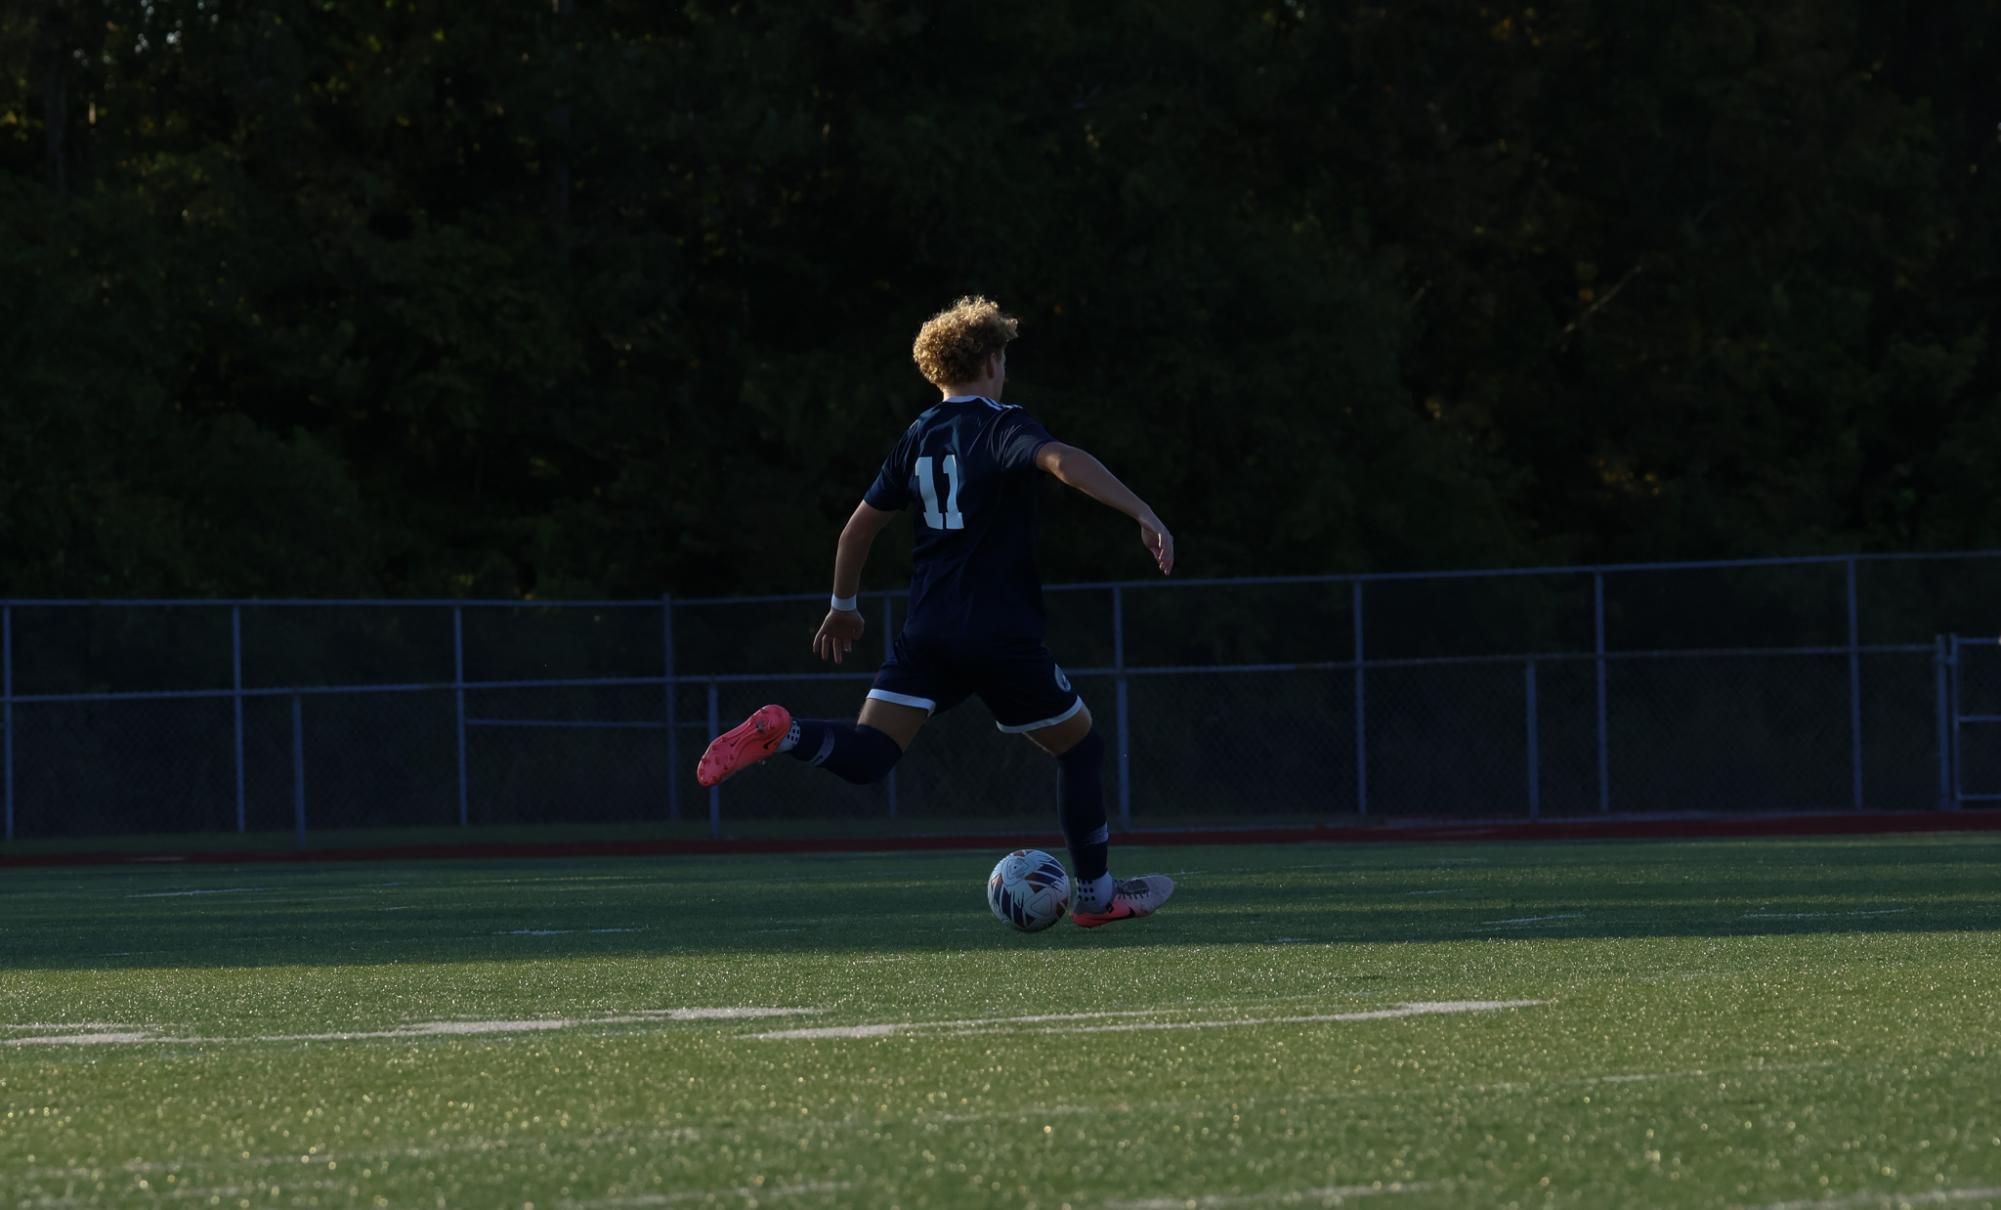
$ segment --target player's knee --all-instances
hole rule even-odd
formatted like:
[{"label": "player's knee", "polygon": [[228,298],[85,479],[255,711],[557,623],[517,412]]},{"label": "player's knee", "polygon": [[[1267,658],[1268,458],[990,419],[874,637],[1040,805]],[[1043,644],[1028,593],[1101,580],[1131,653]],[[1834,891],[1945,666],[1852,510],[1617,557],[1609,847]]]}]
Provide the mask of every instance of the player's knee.
[{"label": "player's knee", "polygon": [[882,780],[894,767],[903,753],[902,747],[889,735],[869,725],[861,724],[856,726],[846,745],[850,750],[841,754],[843,759],[838,762],[828,760],[827,767],[852,784],[870,784]]},{"label": "player's knee", "polygon": [[1105,753],[1105,745],[1097,732],[1092,730],[1057,758],[1059,763],[1067,766],[1076,765],[1094,765],[1101,762]]}]

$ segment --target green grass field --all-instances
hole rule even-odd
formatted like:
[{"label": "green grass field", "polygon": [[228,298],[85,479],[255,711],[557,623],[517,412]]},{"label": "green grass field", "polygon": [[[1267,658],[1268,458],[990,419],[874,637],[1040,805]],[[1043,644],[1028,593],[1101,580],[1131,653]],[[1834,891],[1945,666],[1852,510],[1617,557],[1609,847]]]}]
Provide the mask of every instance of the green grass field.
[{"label": "green grass field", "polygon": [[1110,928],[1015,935],[985,912],[986,854],[0,870],[0,1205],[289,1207],[1018,1206],[1126,1209],[1261,1206],[2001,1206],[2001,836],[1953,835],[1918,839],[1124,849],[1119,869],[1174,873],[1182,893],[1158,918]]}]

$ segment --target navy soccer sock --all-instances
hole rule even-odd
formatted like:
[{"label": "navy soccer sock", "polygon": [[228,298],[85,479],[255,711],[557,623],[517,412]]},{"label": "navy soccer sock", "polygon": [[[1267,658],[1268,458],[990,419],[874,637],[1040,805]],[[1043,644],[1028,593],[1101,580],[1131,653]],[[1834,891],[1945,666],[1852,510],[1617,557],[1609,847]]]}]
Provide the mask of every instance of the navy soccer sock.
[{"label": "navy soccer sock", "polygon": [[788,745],[782,749],[795,758],[825,768],[853,784],[869,784],[880,780],[887,775],[901,757],[903,751],[892,738],[873,727],[831,720],[795,719]]},{"label": "navy soccer sock", "polygon": [[1080,907],[1097,909],[1098,892],[1107,890],[1109,838],[1102,786],[1102,763],[1106,745],[1094,730],[1058,758],[1060,773],[1059,805],[1062,828],[1070,851],[1079,894]]}]

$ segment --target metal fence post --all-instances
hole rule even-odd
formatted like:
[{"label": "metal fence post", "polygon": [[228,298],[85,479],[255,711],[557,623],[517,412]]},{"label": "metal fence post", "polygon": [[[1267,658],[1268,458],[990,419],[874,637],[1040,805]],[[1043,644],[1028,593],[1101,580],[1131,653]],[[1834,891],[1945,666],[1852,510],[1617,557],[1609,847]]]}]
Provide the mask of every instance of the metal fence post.
[{"label": "metal fence post", "polygon": [[1593,572],[1595,632],[1596,723],[1597,766],[1599,789],[1599,809],[1601,813],[1610,813],[1607,654],[1603,572]]},{"label": "metal fence post", "polygon": [[1538,821],[1541,815],[1540,780],[1539,721],[1537,683],[1537,662],[1530,658],[1525,666],[1527,765],[1529,819]]},{"label": "metal fence post", "polygon": [[1949,750],[1952,800],[1956,806],[1964,802],[1962,739],[1962,684],[1960,670],[1961,638],[1955,633],[1948,638],[1948,665],[1949,699],[1952,728]]},{"label": "metal fence post", "polygon": [[13,694],[13,645],[12,606],[0,610],[0,708],[4,708],[4,717],[0,717],[0,729],[4,729],[4,790],[5,840],[12,841],[15,835],[15,783],[14,776],[15,730]]},{"label": "metal fence post", "polygon": [[676,659],[673,620],[673,603],[671,595],[664,594],[661,598],[665,722],[667,735],[666,744],[668,807],[669,821],[679,821],[681,814],[681,796],[677,701]]},{"label": "metal fence post", "polygon": [[1846,560],[1846,575],[1851,746],[1852,806],[1859,811],[1864,808],[1864,741],[1861,690],[1862,665],[1859,638],[1859,604],[1857,586],[1857,559],[1852,556]]},{"label": "metal fence post", "polygon": [[[890,659],[893,652],[894,626],[894,597],[885,593],[883,601],[883,658],[885,663]],[[887,799],[887,810],[890,818],[897,817],[899,805],[899,794],[896,768],[893,764],[885,780]]]},{"label": "metal fence post", "polygon": [[233,731],[236,830],[243,834],[247,828],[247,795],[245,765],[245,742],[241,610],[240,606],[231,606],[232,647]]},{"label": "metal fence post", "polygon": [[1365,647],[1363,581],[1357,579],[1351,583],[1351,610],[1353,617],[1354,709],[1356,781],[1356,807],[1358,815],[1367,816],[1369,799],[1366,710]]},{"label": "metal fence post", "polygon": [[[717,682],[711,680],[707,687],[707,710],[708,734],[712,736],[720,732],[719,688]],[[720,784],[709,787],[709,815],[710,833],[712,838],[720,836]]]},{"label": "metal fence post", "polygon": [[454,605],[453,610],[454,678],[457,762],[458,825],[465,828],[469,823],[469,793],[467,747],[465,670],[462,607]]},{"label": "metal fence post", "polygon": [[303,696],[296,694],[292,696],[293,798],[295,830],[297,847],[302,849],[306,847],[305,780],[303,741]]},{"label": "metal fence post", "polygon": [[1116,760],[1118,779],[1118,809],[1121,829],[1129,831],[1131,827],[1131,787],[1129,685],[1126,668],[1125,633],[1122,589],[1115,585],[1113,589],[1113,618],[1116,730]]},{"label": "metal fence post", "polygon": [[1942,635],[1935,639],[1935,678],[1939,809],[1958,810],[1962,806],[1952,791],[1952,754],[1956,732],[1949,694],[1949,655],[1947,638]]}]

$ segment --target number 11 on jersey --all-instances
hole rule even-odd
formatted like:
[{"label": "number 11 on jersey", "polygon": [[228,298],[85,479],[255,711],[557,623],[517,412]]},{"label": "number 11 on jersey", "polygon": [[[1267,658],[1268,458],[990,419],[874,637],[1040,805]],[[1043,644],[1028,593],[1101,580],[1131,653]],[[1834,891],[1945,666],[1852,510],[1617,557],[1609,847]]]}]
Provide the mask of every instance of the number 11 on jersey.
[{"label": "number 11 on jersey", "polygon": [[915,472],[924,507],[924,520],[929,527],[935,529],[960,530],[964,528],[964,516],[958,510],[959,472],[956,454],[945,454],[943,461],[943,472],[948,482],[947,493],[944,508],[941,513],[936,486],[933,479],[933,460],[929,455],[915,459]]}]

